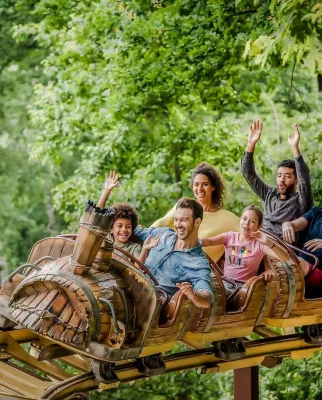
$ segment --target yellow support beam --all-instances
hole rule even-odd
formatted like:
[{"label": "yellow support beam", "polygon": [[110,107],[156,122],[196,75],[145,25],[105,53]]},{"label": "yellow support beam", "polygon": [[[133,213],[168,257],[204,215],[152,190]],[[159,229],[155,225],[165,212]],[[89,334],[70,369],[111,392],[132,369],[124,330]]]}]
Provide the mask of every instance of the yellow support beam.
[{"label": "yellow support beam", "polygon": [[[8,398],[19,398],[33,400],[40,399],[61,400],[78,391],[90,391],[96,388],[106,390],[117,386],[122,383],[135,381],[139,379],[147,379],[148,377],[139,372],[136,361],[123,361],[116,364],[114,369],[117,379],[110,383],[100,384],[96,381],[92,372],[87,372],[74,376],[68,375],[53,362],[39,361],[26,352],[18,343],[36,339],[35,335],[31,335],[23,329],[10,332],[0,333],[0,339],[3,351],[2,357],[4,361],[0,361],[0,392]],[[306,343],[304,339],[304,334],[294,334],[292,335],[279,335],[258,340],[249,340],[244,342],[246,355],[242,358],[234,361],[225,361],[216,357],[213,347],[205,347],[167,355],[163,357],[166,368],[166,373],[177,371],[182,371],[196,367],[200,373],[213,373],[256,366],[265,363],[268,358],[273,360],[288,356],[296,359],[310,357],[314,352],[319,351],[321,347]],[[84,371],[88,370],[90,366],[90,359],[83,356],[73,355],[62,358],[72,365],[77,366]],[[11,363],[10,356],[54,378],[50,381],[20,368]]]},{"label": "yellow support beam", "polygon": [[[45,381],[30,374],[19,369],[15,366],[0,361],[0,378],[1,386],[5,388],[10,394],[10,391],[16,392],[15,396],[18,395],[23,398],[31,400],[35,400],[40,399],[43,391],[52,385],[52,382]],[[8,398],[9,396],[7,393],[6,395]]]}]

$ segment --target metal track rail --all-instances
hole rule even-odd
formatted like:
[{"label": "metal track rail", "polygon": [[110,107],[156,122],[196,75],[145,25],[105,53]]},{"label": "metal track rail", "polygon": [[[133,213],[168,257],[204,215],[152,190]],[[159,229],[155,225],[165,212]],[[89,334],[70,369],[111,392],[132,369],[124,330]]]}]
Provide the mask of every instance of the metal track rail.
[{"label": "metal track rail", "polygon": [[[37,360],[38,353],[25,348],[21,344],[32,342],[32,350],[37,349],[37,345],[47,348],[56,344],[25,329],[14,329],[14,330],[0,332],[0,396],[7,398],[36,400],[43,399],[54,400],[71,399],[78,393],[85,393],[98,388],[106,390],[116,387],[120,384],[148,378],[140,372],[136,361],[124,362],[112,366],[114,378],[103,383],[99,383],[90,369],[90,359],[76,354],[62,357],[58,355],[57,360],[64,362],[75,368],[77,375],[67,373],[56,360],[47,360],[41,361]],[[231,361],[224,361],[215,356],[214,347],[208,347],[171,354],[163,357],[163,361],[165,365],[165,373],[186,370],[192,368],[198,368],[199,373],[213,373],[259,365],[261,364],[268,365],[268,360],[276,360],[282,357],[303,358],[311,356],[315,351],[320,351],[321,347],[306,343],[304,339],[304,334],[270,336],[259,340],[244,340],[246,354],[242,359]],[[80,394],[76,399],[87,399]]]}]

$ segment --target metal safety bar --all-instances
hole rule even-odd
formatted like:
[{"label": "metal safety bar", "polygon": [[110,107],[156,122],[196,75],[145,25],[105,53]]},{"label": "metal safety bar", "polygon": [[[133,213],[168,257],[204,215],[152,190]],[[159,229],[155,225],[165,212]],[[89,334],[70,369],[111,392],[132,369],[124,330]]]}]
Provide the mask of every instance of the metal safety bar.
[{"label": "metal safety bar", "polygon": [[12,278],[18,273],[25,268],[29,268],[39,270],[37,271],[41,270],[41,267],[37,266],[40,263],[45,260],[49,260],[53,261],[55,260],[53,257],[49,256],[45,256],[43,257],[42,257],[33,263],[26,263],[20,266],[10,274],[9,275],[6,279],[6,281],[11,282],[12,282]]},{"label": "metal safety bar", "polygon": [[122,329],[119,327],[115,311],[113,304],[111,301],[101,297],[99,297],[98,300],[108,305],[111,312],[111,316],[115,327],[118,333],[120,334],[122,333]]}]

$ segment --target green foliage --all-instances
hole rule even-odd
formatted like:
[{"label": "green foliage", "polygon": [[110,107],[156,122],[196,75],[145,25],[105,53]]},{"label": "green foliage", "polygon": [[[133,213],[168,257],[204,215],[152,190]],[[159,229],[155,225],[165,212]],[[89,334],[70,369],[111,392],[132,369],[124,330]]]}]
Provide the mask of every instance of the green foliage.
[{"label": "green foliage", "polygon": [[[37,101],[32,111],[33,122],[42,129],[35,144],[34,155],[58,163],[68,154],[75,159],[75,174],[55,190],[55,206],[71,225],[76,219],[75,212],[89,195],[97,197],[104,170],[117,168],[123,176],[124,187],[116,198],[133,202],[141,211],[144,223],[150,223],[171,205],[185,191],[180,182],[187,182],[189,171],[208,154],[207,159],[220,167],[227,179],[237,170],[241,149],[234,124],[228,126],[220,118],[225,111],[234,110],[237,104],[234,85],[246,71],[237,55],[243,50],[245,40],[241,31],[247,27],[247,17],[233,15],[234,7],[223,2],[217,7],[210,3],[177,1],[157,4],[128,2],[126,6],[118,2],[80,2],[72,9],[72,2],[50,2],[56,9],[55,15],[45,12],[47,4],[39,1],[35,11],[43,17],[40,23],[17,28],[16,37],[35,33],[41,45],[51,46],[51,52],[45,61],[45,72],[50,80],[49,84],[36,86]],[[244,93],[242,101],[255,100],[257,91]],[[232,17],[235,23],[227,30],[223,28]],[[66,17],[66,8],[73,10]],[[225,157],[221,156],[225,147]]]},{"label": "green foliage", "polygon": [[172,373],[152,378],[146,381],[138,381],[132,386],[126,384],[122,385],[117,389],[110,390],[105,392],[91,394],[91,400],[98,399],[102,400],[107,399],[111,400],[122,399],[141,400],[143,395],[146,400],[205,400],[212,399],[233,400],[232,387],[232,381],[233,373],[229,372],[221,374],[212,374],[200,375],[194,370],[188,370],[181,373]]},{"label": "green foliage", "polygon": [[[125,384],[120,386],[119,388],[99,393],[94,391],[91,395],[92,400],[101,399],[99,400],[109,399],[113,400],[120,399],[127,399],[140,400],[143,395],[146,400],[182,400],[208,399],[233,400],[233,371],[218,374],[200,375],[194,370],[189,370],[180,374],[174,373],[151,378],[147,381],[138,381],[132,386]],[[321,362],[322,355],[321,352],[317,352],[313,357],[302,360],[293,360],[289,358],[285,358],[280,366],[270,369],[264,367],[260,367],[260,400],[300,400],[304,399],[313,400],[321,399],[322,391]]]},{"label": "green foliage", "polygon": [[36,130],[30,126],[28,115],[28,108],[33,98],[33,83],[41,82],[43,78],[42,70],[39,64],[45,55],[44,50],[40,49],[32,38],[28,38],[24,44],[16,44],[12,36],[11,30],[14,24],[29,23],[32,18],[31,14],[32,2],[17,5],[15,1],[7,1],[1,1],[0,7],[1,19],[0,25],[1,49],[2,58],[0,64],[0,163],[0,194],[1,198],[0,219],[1,236],[0,241],[0,261],[10,270],[25,261],[34,242],[43,237],[55,232],[55,220],[50,199],[50,189],[54,184],[52,180],[53,175],[37,161],[29,162],[28,145],[32,145]]},{"label": "green foliage", "polygon": [[[255,63],[263,66],[268,62],[275,64],[276,61],[284,65],[290,62],[295,64],[304,65],[310,68],[312,72],[322,72],[322,58],[321,49],[322,27],[322,6],[320,2],[309,0],[275,0],[268,2],[261,2],[257,10],[257,14],[261,13],[262,21],[266,29],[260,31],[254,32],[254,36],[248,41],[245,48],[244,57],[249,55],[254,57]],[[249,1],[240,1],[240,7]]]},{"label": "green foliage", "polygon": [[[286,104],[300,115],[304,107],[292,86],[290,92],[284,87],[298,82],[290,71],[280,77],[254,68],[250,71],[241,56],[247,41],[272,28],[269,20],[264,23],[268,2],[254,9],[251,2],[233,2],[175,1],[81,2],[38,1],[34,10],[41,22],[16,27],[15,36],[22,39],[34,34],[42,46],[50,48],[50,54],[44,61],[45,71],[50,83],[36,85],[36,101],[31,113],[34,125],[42,127],[33,150],[34,155],[57,165],[67,156],[73,159],[74,167],[70,177],[54,190],[54,204],[71,228],[75,227],[81,205],[90,197],[97,198],[105,171],[115,168],[121,172],[123,185],[113,200],[131,201],[141,212],[141,222],[147,224],[159,217],[183,194],[191,195],[187,185],[190,171],[198,162],[205,159],[219,167],[233,189],[229,204],[237,213],[249,198],[241,196],[240,189],[245,187],[238,172],[243,132],[239,133],[238,124],[241,114],[251,120],[254,113],[263,112],[264,118],[273,111],[265,102],[281,104],[279,111],[273,110],[275,114],[289,114]],[[266,152],[263,156],[264,173],[274,167],[276,162]],[[272,132],[269,146],[276,144],[276,137]],[[312,82],[312,76],[306,73],[302,77]],[[279,115],[289,124],[289,118]],[[313,89],[306,84],[308,93]],[[55,8],[55,13],[47,12]]]},{"label": "green foliage", "polygon": [[311,358],[303,360],[293,360],[289,358],[284,358],[282,365],[269,370],[265,368],[261,368],[261,382],[262,386],[261,395],[261,399],[276,400],[300,400],[304,399],[313,400],[321,399],[322,393],[321,358],[322,359],[321,351]]}]

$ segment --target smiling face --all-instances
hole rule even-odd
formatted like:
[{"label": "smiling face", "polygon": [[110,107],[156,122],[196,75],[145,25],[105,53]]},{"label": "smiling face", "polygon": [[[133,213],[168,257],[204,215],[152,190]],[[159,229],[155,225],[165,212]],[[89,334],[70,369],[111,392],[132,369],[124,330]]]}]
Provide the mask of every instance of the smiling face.
[{"label": "smiling face", "polygon": [[194,222],[193,217],[193,213],[191,209],[187,208],[177,208],[175,212],[174,221],[174,225],[177,232],[177,235],[179,239],[184,240],[188,238],[195,230],[198,230],[201,220],[200,218],[197,218]]},{"label": "smiling face", "polygon": [[215,189],[212,185],[207,175],[199,174],[197,174],[194,178],[193,182],[192,183],[192,189],[195,197],[198,202],[207,203],[211,204],[212,202],[212,193]]},{"label": "smiling face", "polygon": [[259,220],[259,218],[256,212],[251,210],[246,210],[248,211],[244,211],[240,219],[240,232],[246,237],[250,237],[250,234],[257,231],[260,227]]},{"label": "smiling face", "polygon": [[279,167],[278,170],[276,181],[278,190],[281,195],[286,195],[295,192],[297,180],[294,174],[294,170],[292,168],[284,167]]},{"label": "smiling face", "polygon": [[115,242],[123,244],[127,242],[132,234],[132,224],[130,219],[123,218],[119,218],[118,220],[117,218],[113,224],[111,231],[113,235]]}]

